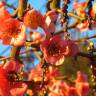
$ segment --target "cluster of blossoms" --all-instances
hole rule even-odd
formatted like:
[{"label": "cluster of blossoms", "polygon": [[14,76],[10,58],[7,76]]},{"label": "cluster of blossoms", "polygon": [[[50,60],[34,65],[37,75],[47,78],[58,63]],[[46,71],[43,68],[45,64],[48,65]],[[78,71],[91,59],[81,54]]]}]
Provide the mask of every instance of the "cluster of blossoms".
[{"label": "cluster of blossoms", "polygon": [[72,56],[76,56],[76,54],[77,54],[79,50],[78,47],[74,42],[75,41],[69,40],[64,40],[59,36],[61,35],[59,35],[52,37],[48,38],[42,42],[41,47],[41,49],[44,55],[44,57],[46,61],[47,62],[51,64],[59,65],[63,63],[64,59],[64,57]]},{"label": "cluster of blossoms", "polygon": [[[67,39],[62,38],[62,36],[57,34],[55,36],[54,34],[56,31],[56,23],[58,18],[58,14],[56,10],[52,10],[43,15],[41,14],[37,11],[32,9],[31,11],[26,12],[22,21],[24,22],[22,22],[16,18],[12,18],[8,11],[6,9],[5,4],[0,2],[0,24],[2,24],[0,27],[0,38],[2,41],[2,43],[6,45],[10,45],[18,47],[24,46],[26,42],[27,36],[28,35],[29,35],[32,40],[32,42],[38,43],[39,41],[39,48],[42,53],[43,58],[46,62],[48,65],[47,73],[45,77],[45,81],[43,82],[47,82],[47,87],[49,92],[48,96],[88,96],[89,90],[89,85],[87,77],[88,76],[80,71],[77,72],[77,76],[72,83],[73,84],[68,84],[63,80],[57,80],[56,77],[58,77],[62,76],[62,75],[57,67],[63,63],[66,57],[73,57],[77,56],[78,52],[79,52],[79,48],[75,41],[72,40],[67,38]],[[27,84],[26,84],[19,80],[19,75],[17,74],[20,74],[22,67],[22,66],[19,62],[11,60],[0,66],[0,96],[23,96],[26,92],[28,88]],[[42,76],[43,72],[42,68],[42,64],[38,64],[30,73],[28,76],[28,80],[36,82],[38,81],[42,81]],[[82,22],[78,22],[78,24],[76,26],[77,29],[81,32],[89,30],[90,21],[92,24],[92,26],[95,26],[96,21],[85,20]],[[85,6],[85,2],[83,3],[76,3],[75,1],[74,6],[74,8],[76,12],[76,14],[82,18],[84,18],[86,17],[86,13],[84,8],[82,7]],[[28,28],[36,30],[39,26],[41,28],[44,30],[45,34],[37,32],[38,31],[32,32],[32,30],[29,34],[26,34],[26,28]],[[91,11],[90,16],[94,19],[95,19],[96,13],[96,8],[95,10],[96,4],[94,4]],[[39,91],[42,89],[38,88]]]},{"label": "cluster of blossoms", "polygon": [[[17,20],[12,18],[3,5],[4,8],[0,10],[3,12],[1,12],[1,16],[3,16],[4,14],[4,19],[2,18],[1,17],[0,22],[2,22],[2,26],[0,26],[0,37],[2,40],[4,45],[5,44],[9,44],[15,46],[21,46],[25,44],[26,40],[26,35],[25,30],[26,32],[26,27],[29,27],[33,29],[37,29],[37,27],[39,27],[43,28],[48,38],[45,39],[41,44],[41,51],[43,52],[44,56],[44,57],[47,62],[52,64],[57,63],[58,66],[58,62],[64,61],[64,56],[75,56],[78,52],[78,46],[73,42],[75,41],[69,40],[65,40],[61,39],[61,37],[57,35],[52,37],[51,32],[52,32],[56,31],[55,24],[58,16],[55,10],[53,10],[45,14],[44,16],[39,13],[38,11],[34,10],[31,11],[27,13],[24,17],[24,24]],[[34,34],[36,34],[35,32]],[[34,38],[33,36],[32,38]],[[5,11],[5,14],[4,13]],[[36,39],[36,36],[35,37]]]},{"label": "cluster of blossoms", "polygon": [[74,4],[74,8],[76,12],[76,14],[82,18],[88,18],[82,22],[80,21],[76,26],[76,27],[80,33],[81,32],[88,31],[89,29],[90,22],[92,25],[91,24],[92,28],[96,27],[95,25],[96,23],[95,19],[96,17],[96,3],[93,4],[90,14],[89,13],[90,17],[94,20],[89,20],[89,17],[85,14],[88,14],[86,12],[85,5],[86,7],[86,2],[83,2],[79,3],[75,2]]},{"label": "cluster of blossoms", "polygon": [[26,41],[26,35],[25,30],[26,32],[26,26],[25,28],[24,24],[22,24],[19,20],[13,19],[6,9],[5,6],[1,6],[0,11],[0,24],[1,22],[2,26],[0,26],[0,38],[2,39],[3,43],[3,44],[7,45],[20,46],[24,45],[24,44]]},{"label": "cluster of blossoms", "polygon": [[0,96],[23,96],[27,89],[27,85],[25,83],[21,82],[14,82],[19,79],[19,76],[18,75],[21,70],[21,66],[22,67],[20,63],[17,62],[12,60],[13,61],[10,61],[3,65],[0,65]]},{"label": "cluster of blossoms", "polygon": [[[78,53],[79,49],[78,51],[78,46],[76,45],[74,41],[70,40],[63,40],[61,36],[60,35],[54,36],[53,36],[50,34],[56,31],[56,29],[55,24],[57,20],[58,16],[57,12],[54,10],[52,10],[48,12],[43,16],[39,13],[37,12],[39,11],[34,11],[34,10],[26,14],[24,18],[25,26],[35,29],[39,26],[39,27],[43,28],[44,32],[45,31],[47,38],[45,38],[40,45],[41,51],[42,51],[44,55],[44,59],[45,59],[47,63],[58,65],[60,65],[64,60],[64,56],[74,56]],[[35,32],[34,34],[36,34]],[[35,18],[32,18],[33,17]]]},{"label": "cluster of blossoms", "polygon": [[[49,66],[47,72],[46,76],[45,81],[49,83],[47,83],[47,87],[49,91],[49,92],[48,96],[88,96],[89,90],[89,85],[87,77],[87,75],[79,71],[77,72],[77,76],[73,83],[74,84],[67,84],[65,81],[56,79],[56,77],[58,77],[62,76],[62,75],[58,69],[59,68],[54,68],[51,66]],[[41,67],[42,65],[43,64],[39,64],[33,69],[32,69],[30,74],[29,75],[29,80],[40,81],[42,80],[42,72],[43,72]],[[39,88],[38,90],[40,90]]]}]

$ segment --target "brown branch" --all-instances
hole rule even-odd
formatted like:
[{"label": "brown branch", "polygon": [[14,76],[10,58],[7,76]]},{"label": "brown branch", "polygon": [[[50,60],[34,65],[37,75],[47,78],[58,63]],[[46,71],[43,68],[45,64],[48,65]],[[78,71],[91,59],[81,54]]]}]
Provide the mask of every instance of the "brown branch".
[{"label": "brown branch", "polygon": [[53,0],[48,0],[46,7],[48,11],[52,9],[50,9],[50,4],[52,1]]},{"label": "brown branch", "polygon": [[0,61],[2,61],[10,58],[10,56],[5,56],[7,57],[0,57]]},{"label": "brown branch", "polygon": [[85,7],[84,5],[83,9],[84,11],[87,7],[90,0],[86,0]]},{"label": "brown branch", "polygon": [[17,16],[18,10],[18,7],[11,16],[14,18],[18,17]]},{"label": "brown branch", "polygon": [[21,47],[17,47],[13,46],[11,50],[11,53],[9,57],[14,60],[18,60],[19,58],[19,54]]},{"label": "brown branch", "polygon": [[[81,56],[91,58],[92,58],[96,57],[96,55],[91,55],[87,53],[84,53],[80,52],[76,55]],[[29,52],[33,52],[37,50],[33,50],[31,49],[29,50],[25,50],[20,52],[19,55],[24,54]],[[7,57],[0,57],[0,61],[1,61],[11,58],[10,56],[5,56]],[[94,47],[93,51],[96,52],[96,49]]]},{"label": "brown branch", "polygon": [[[81,21],[86,20],[86,17],[83,17],[79,16],[73,12],[69,12],[66,14],[70,17],[74,17],[76,19]],[[57,9],[55,10],[59,13],[62,13],[62,10],[61,9]]]},{"label": "brown branch", "polygon": [[50,5],[50,9],[59,9],[60,7],[60,0],[49,0],[50,4],[49,7]]},{"label": "brown branch", "polygon": [[[76,40],[75,41],[75,42],[79,42],[90,39],[96,38],[96,35],[88,37],[87,37]],[[54,34],[54,35],[58,35],[64,33],[64,32],[65,31],[61,30],[55,33]]]},{"label": "brown branch", "polygon": [[[86,57],[89,58],[96,58],[96,55],[92,54],[79,52],[77,55],[78,56]],[[96,49],[95,48],[95,50],[96,50]]]},{"label": "brown branch", "polygon": [[87,37],[76,40],[75,41],[75,42],[79,42],[90,39],[96,38],[96,35],[88,37]]},{"label": "brown branch", "polygon": [[12,5],[8,4],[4,2],[6,5],[7,6],[10,8],[13,8],[11,9],[16,10],[16,8]]},{"label": "brown branch", "polygon": [[[20,52],[19,55],[24,54],[29,52],[33,52],[35,50],[29,49],[31,50],[25,50]],[[0,60],[1,61],[11,58],[11,56],[7,56],[5,57],[1,57]],[[16,50],[15,49],[15,51],[16,51]],[[16,52],[16,54],[17,54],[17,53]]]},{"label": "brown branch", "polygon": [[[29,0],[19,0],[18,6],[17,10],[18,9],[17,16],[19,19],[23,19],[22,18],[24,14],[24,12],[27,7],[27,1]],[[19,56],[20,51],[21,47],[19,47],[15,46],[17,47],[13,46],[11,52],[10,56],[7,58],[11,57],[11,59],[16,60],[21,62]]]},{"label": "brown branch", "polygon": [[69,16],[73,17],[78,20],[81,20],[82,21],[86,19],[87,18],[85,18],[78,16],[72,12],[69,12],[68,15]]},{"label": "brown branch", "polygon": [[75,27],[78,23],[78,22],[77,18],[76,20],[72,25],[68,26],[68,30],[69,29],[75,28]]},{"label": "brown branch", "polygon": [[29,0],[19,0],[18,11],[17,15],[20,20],[22,20],[26,10],[27,6],[27,1]]}]

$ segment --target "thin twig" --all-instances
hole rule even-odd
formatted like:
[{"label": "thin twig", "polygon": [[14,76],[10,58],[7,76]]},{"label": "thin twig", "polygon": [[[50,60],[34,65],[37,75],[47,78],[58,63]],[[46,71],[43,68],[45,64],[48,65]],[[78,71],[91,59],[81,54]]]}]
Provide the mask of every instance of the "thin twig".
[{"label": "thin twig", "polygon": [[71,12],[70,13],[69,11],[68,16],[74,17],[74,18],[82,21],[86,19],[84,18],[83,18],[79,16],[78,16],[75,14]]},{"label": "thin twig", "polygon": [[16,8],[12,5],[6,3],[6,7],[7,6],[13,9],[14,10],[16,10]]},{"label": "thin twig", "polygon": [[[87,37],[76,40],[74,41],[76,42],[80,42],[85,40],[90,39],[96,38],[96,35],[88,37]],[[55,33],[53,34],[56,35],[63,34],[64,32],[65,31],[61,30]]]},{"label": "thin twig", "polygon": [[79,52],[77,55],[80,56],[90,58],[96,58],[96,55],[92,54]]},{"label": "thin twig", "polygon": [[[25,50],[20,52],[20,55],[23,54],[34,51],[35,50],[29,49],[31,50]],[[4,61],[3,60],[11,58],[11,56],[8,56],[0,58],[0,61]]]},{"label": "thin twig", "polygon": [[87,37],[76,40],[75,41],[75,42],[79,42],[90,39],[96,38],[96,35],[88,37]]},{"label": "thin twig", "polygon": [[84,5],[83,9],[84,11],[87,7],[90,0],[86,0],[85,7]]}]

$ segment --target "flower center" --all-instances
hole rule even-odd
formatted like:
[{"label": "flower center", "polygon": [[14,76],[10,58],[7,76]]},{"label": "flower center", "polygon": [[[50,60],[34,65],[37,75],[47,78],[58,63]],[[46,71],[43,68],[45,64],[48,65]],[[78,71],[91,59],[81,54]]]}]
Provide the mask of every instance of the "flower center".
[{"label": "flower center", "polygon": [[19,78],[18,74],[14,71],[10,71],[7,76],[8,80],[11,81],[15,81],[19,79]]},{"label": "flower center", "polygon": [[48,49],[49,55],[58,56],[61,52],[60,51],[60,47],[58,43],[54,42],[48,46]]},{"label": "flower center", "polygon": [[13,38],[17,37],[17,36],[20,32],[21,31],[20,28],[20,22],[17,21],[12,19],[9,19],[5,21],[3,27],[5,28],[1,28],[1,30],[5,36],[6,36],[6,35],[10,37],[15,37]]},{"label": "flower center", "polygon": [[13,28],[9,28],[6,30],[9,37],[13,37],[16,38],[20,31],[21,30],[15,27],[11,27]]}]

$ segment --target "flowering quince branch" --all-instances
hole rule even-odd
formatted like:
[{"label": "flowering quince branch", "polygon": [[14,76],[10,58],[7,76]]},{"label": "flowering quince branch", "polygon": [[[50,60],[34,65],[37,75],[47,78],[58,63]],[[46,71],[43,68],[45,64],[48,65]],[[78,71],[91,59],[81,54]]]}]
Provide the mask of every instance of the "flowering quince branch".
[{"label": "flowering quince branch", "polygon": [[49,10],[53,9],[57,9],[60,8],[60,0],[48,0],[48,8]]},{"label": "flowering quince branch", "polygon": [[[74,2],[74,7],[75,13],[71,12],[69,14],[68,9],[68,8],[70,1],[71,0],[63,0],[64,4],[62,8],[60,10],[60,0],[51,0],[49,6],[51,10],[47,11],[45,15],[40,14],[37,10],[34,10],[27,6],[27,4],[28,0],[19,0],[18,8],[15,11],[14,16],[11,16],[7,10],[6,10],[5,6],[1,1],[0,4],[0,21],[2,24],[2,26],[0,26],[0,40],[1,38],[3,44],[12,46],[10,56],[3,58],[0,59],[1,60],[9,59],[4,62],[4,64],[0,65],[0,95],[3,96],[22,96],[26,94],[29,90],[30,88],[31,92],[32,93],[28,93],[28,95],[33,96],[47,96],[45,95],[52,96],[88,96],[90,89],[90,82],[88,80],[90,74],[92,74],[96,76],[95,72],[96,72],[95,60],[96,56],[94,52],[96,52],[96,50],[94,46],[88,46],[91,48],[89,53],[86,53],[80,52],[79,45],[75,44],[80,41],[84,42],[84,40],[88,41],[88,39],[91,39],[96,37],[95,35],[90,37],[80,39],[76,40],[71,40],[69,36],[68,27],[69,29],[74,28],[69,26],[69,20],[70,16],[76,18],[77,20],[75,24],[73,24],[78,30],[80,32],[88,30],[91,23],[94,25],[96,21],[92,18],[95,18],[96,12],[94,8],[95,4],[92,8],[92,1],[88,0],[87,1],[82,3]],[[22,54],[30,52],[32,51],[37,54],[39,51],[40,53],[40,59],[43,58],[40,63],[41,64],[36,65],[28,74],[22,70],[23,66],[19,56]],[[86,73],[84,69],[80,67],[80,65],[78,69],[76,64],[73,65],[72,64],[77,62],[80,63],[88,65],[91,63],[92,68],[90,70],[93,72],[88,74],[86,70]],[[28,33],[30,41],[26,40],[27,34],[25,33],[28,26],[31,29],[37,29],[38,27],[42,28],[45,33],[43,34],[38,33],[40,32],[32,32]],[[56,33],[56,23],[60,13],[61,17],[59,21],[64,29],[61,33]],[[23,46],[31,49],[23,51],[20,51]],[[63,71],[67,71],[65,76],[65,72],[61,72],[59,66],[60,66],[64,67]],[[73,61],[73,58],[77,57],[78,56],[78,60]],[[61,34],[63,32],[65,38],[62,38]],[[74,71],[74,68],[77,68],[76,71]],[[86,11],[87,7],[88,9],[88,13]],[[89,71],[90,66],[87,66],[88,68]],[[66,66],[67,62],[69,65]],[[71,66],[72,65],[72,72],[71,70]],[[81,58],[83,57],[88,57],[86,58]],[[28,75],[26,76],[24,78],[24,75]],[[88,15],[88,18],[85,17]]]},{"label": "flowering quince branch", "polygon": [[[23,51],[20,51],[19,56],[20,54],[24,54],[29,52],[33,52],[34,50],[30,49],[30,50],[23,50]],[[0,61],[2,61],[7,59],[11,59],[11,55],[10,56],[6,56],[6,57],[0,57]],[[20,49],[19,49],[20,50]],[[36,51],[36,50],[35,50]],[[17,54],[17,53],[16,53]],[[17,58],[17,57],[16,57]],[[18,59],[17,60],[18,60]]]},{"label": "flowering quince branch", "polygon": [[17,15],[20,20],[24,19],[21,17],[23,17],[25,12],[26,12],[27,4],[28,0],[19,0],[18,11]]},{"label": "flowering quince branch", "polygon": [[[95,58],[96,56],[95,54],[91,55],[90,53],[86,53],[80,52],[76,55],[79,56],[91,58]],[[24,54],[29,52],[33,52],[35,51],[31,49],[29,50],[25,50],[20,52],[19,54]],[[7,57],[0,57],[0,61],[7,60],[5,59],[10,59],[12,57],[9,56],[5,56]],[[96,49],[93,49],[94,52],[96,52]]]},{"label": "flowering quince branch", "polygon": [[79,56],[90,58],[96,58],[96,55],[92,54],[88,53],[90,54],[86,53],[84,53],[80,52],[76,55]]},{"label": "flowering quince branch", "polygon": [[[88,58],[93,58],[96,57],[94,54],[93,55],[90,55],[90,53],[83,53],[83,52],[80,52],[77,54],[77,56],[88,57]],[[29,50],[20,51],[19,56],[20,54],[24,54],[29,52],[34,52],[34,50],[31,49]],[[6,59],[9,59],[12,58],[10,56],[6,56],[6,57],[0,57],[0,61],[6,60]],[[80,39],[79,41],[76,41],[76,42],[82,41],[83,40],[84,41],[84,39]],[[93,49],[94,52],[96,52],[96,49]],[[36,50],[35,50],[36,51]]]},{"label": "flowering quince branch", "polygon": [[[21,19],[24,13],[25,9],[27,6],[27,0],[19,0],[18,8],[18,12],[17,15],[19,19]],[[13,46],[11,52],[11,56],[10,54],[11,59],[15,60],[19,60],[19,55],[21,47]],[[22,31],[24,30],[25,31],[24,27]],[[23,34],[22,33],[22,35],[23,35]],[[19,36],[19,38],[20,38],[20,37]]]},{"label": "flowering quince branch", "polygon": [[[68,12],[67,15],[71,17],[73,17],[77,20],[78,20],[82,21],[86,19],[86,18],[76,15],[74,12]],[[59,9],[55,10],[60,13],[61,13],[61,10]]]},{"label": "flowering quince branch", "polygon": [[88,4],[89,2],[90,4],[90,0],[86,0],[85,5],[83,9],[85,10],[87,8]]},{"label": "flowering quince branch", "polygon": [[84,20],[86,19],[84,18],[79,16],[74,14],[75,13],[70,12],[69,14],[68,12],[68,16],[74,17],[75,19],[83,21]]},{"label": "flowering quince branch", "polygon": [[[77,42],[78,42],[90,39],[96,38],[96,35],[93,35],[93,36],[82,38],[74,41]],[[61,30],[55,33],[53,34],[56,35],[63,34],[64,32],[65,31]]]},{"label": "flowering quince branch", "polygon": [[96,35],[88,37],[85,38],[82,38],[78,40],[75,40],[75,42],[78,42],[90,39],[96,38]]},{"label": "flowering quince branch", "polygon": [[64,22],[61,23],[64,23],[64,33],[66,41],[68,38],[69,40],[69,35],[71,34],[69,34],[67,29],[68,29],[67,25],[68,27],[68,20],[69,18],[67,14],[69,12],[67,11],[68,5],[70,2],[70,0],[65,0],[64,3],[64,5],[62,9],[62,13],[64,14]]},{"label": "flowering quince branch", "polygon": [[12,60],[19,60],[19,54],[21,47],[19,47],[19,48],[14,46],[13,48],[12,46],[10,57]]},{"label": "flowering quince branch", "polygon": [[[12,46],[12,47],[10,56],[11,60],[5,63],[4,66],[1,66],[0,69],[1,74],[5,76],[4,78],[6,79],[4,83],[6,84],[2,86],[2,84],[0,84],[1,85],[0,88],[1,88],[0,91],[0,95],[3,96],[13,96],[17,95],[24,96],[22,95],[26,92],[27,88],[27,85],[21,82],[22,83],[17,83],[16,87],[17,85],[17,89],[15,86],[16,81],[15,83],[14,81],[15,81],[19,78],[18,76],[19,72],[16,71],[19,70],[20,70],[21,64],[17,62],[21,62],[20,61],[19,55],[21,47],[24,43],[24,41],[23,41],[26,37],[24,31],[25,33],[25,27],[24,29],[22,25],[22,30],[18,29],[20,28],[17,29],[15,28],[19,26],[20,22],[19,24],[19,21],[12,19],[9,15],[8,20],[7,19],[6,21],[5,19],[5,24],[7,24],[8,23],[7,27],[8,26],[9,26],[9,32],[11,32],[11,30],[13,31],[11,26],[14,26],[12,25],[10,25],[11,23],[9,25],[9,21],[7,21],[9,20],[13,20],[15,22],[11,22],[14,24],[16,21],[16,24],[18,24],[18,26],[16,25],[13,29],[16,29],[16,33],[17,32],[23,31],[22,32],[22,36],[21,38],[18,34],[18,38],[17,39],[17,34],[13,34],[11,33],[11,35],[9,34],[10,39],[11,39],[10,41],[6,43],[6,41],[4,41],[2,42],[6,44],[8,43],[14,46]],[[22,17],[24,13],[24,10],[26,6],[24,5],[26,0],[19,0],[18,10],[18,14],[17,15],[19,19],[21,19],[20,16]],[[2,38],[8,38],[6,33],[5,33],[6,35]],[[6,91],[3,87],[3,86],[7,86]],[[6,32],[6,30],[0,29],[4,32]],[[21,39],[23,42],[20,42]],[[14,36],[14,38],[12,37],[11,36]],[[5,11],[6,13],[8,12],[6,11]],[[3,36],[3,34],[0,35]],[[19,88],[20,86],[21,88],[21,89]],[[2,82],[1,80],[0,83]],[[21,33],[17,33],[19,34]],[[2,76],[1,78],[3,78]],[[14,82],[14,84],[12,83]],[[13,85],[13,89],[12,87]],[[4,26],[6,27],[5,25]],[[23,37],[25,38],[22,38]],[[14,89],[15,88],[15,91]]]}]

